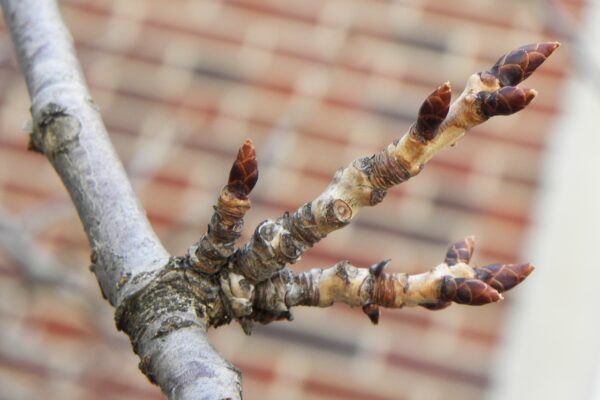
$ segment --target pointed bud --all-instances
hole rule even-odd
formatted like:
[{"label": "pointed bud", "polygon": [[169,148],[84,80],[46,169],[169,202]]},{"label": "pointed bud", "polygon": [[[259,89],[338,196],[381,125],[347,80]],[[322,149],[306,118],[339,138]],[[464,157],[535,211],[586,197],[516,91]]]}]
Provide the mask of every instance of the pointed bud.
[{"label": "pointed bud", "polygon": [[523,281],[535,268],[529,263],[524,263],[522,264],[496,264],[475,268],[476,278],[488,284],[498,291],[503,292],[511,289]]},{"label": "pointed bud", "polygon": [[368,316],[368,317],[373,324],[376,325],[378,324],[380,313],[379,306],[375,304],[368,304],[362,307],[363,312]]},{"label": "pointed bud", "polygon": [[488,74],[493,76],[499,80],[500,86],[515,86],[527,78],[556,50],[561,44],[557,42],[546,42],[527,45],[521,47],[502,56],[490,70],[484,72],[483,74]]},{"label": "pointed bud", "polygon": [[374,276],[375,278],[379,278],[391,260],[392,259],[387,259],[372,265],[369,269],[370,274]]},{"label": "pointed bud", "polygon": [[482,91],[477,94],[477,99],[480,104],[480,110],[484,117],[489,118],[496,115],[508,115],[513,114],[519,111],[529,104],[537,94],[536,90],[509,86],[505,86],[493,92],[488,92]]},{"label": "pointed bud", "polygon": [[453,244],[448,250],[445,259],[445,263],[450,266],[454,265],[458,263],[469,263],[470,260],[474,251],[474,236],[469,236],[462,240]]},{"label": "pointed bud", "polygon": [[457,278],[450,276],[446,276],[442,279],[440,295],[440,300],[445,301],[452,301],[460,304],[473,305],[481,305],[496,302],[502,299],[501,294],[496,290],[482,281],[477,279]]},{"label": "pointed bud", "polygon": [[430,141],[435,137],[437,129],[446,117],[448,113],[451,97],[451,90],[449,82],[446,82],[431,93],[421,106],[419,110],[417,121],[413,130],[413,134],[422,142]]},{"label": "pointed bud", "polygon": [[250,139],[246,139],[239,151],[236,159],[231,169],[229,177],[228,186],[229,191],[235,194],[241,198],[246,198],[256,184],[258,177],[258,170],[256,158],[256,152],[252,142]]}]

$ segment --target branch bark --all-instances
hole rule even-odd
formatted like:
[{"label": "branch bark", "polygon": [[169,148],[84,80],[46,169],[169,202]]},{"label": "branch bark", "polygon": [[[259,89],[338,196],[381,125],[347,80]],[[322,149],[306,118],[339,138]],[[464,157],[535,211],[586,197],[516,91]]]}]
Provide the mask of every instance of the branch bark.
[{"label": "branch bark", "polygon": [[46,156],[61,178],[77,209],[92,250],[92,269],[97,278],[103,294],[117,310],[117,325],[129,335],[135,350],[142,360],[140,366],[149,378],[160,386],[165,394],[174,399],[203,399],[240,398],[240,377],[238,372],[211,347],[206,336],[208,314],[200,303],[215,293],[214,285],[200,285],[199,294],[190,290],[187,283],[182,283],[183,278],[193,279],[176,268],[165,268],[171,258],[154,233],[117,157],[108,137],[97,107],[90,96],[74,51],[72,38],[64,25],[54,0],[1,0],[5,20],[10,30],[32,102],[33,129],[30,147]]}]

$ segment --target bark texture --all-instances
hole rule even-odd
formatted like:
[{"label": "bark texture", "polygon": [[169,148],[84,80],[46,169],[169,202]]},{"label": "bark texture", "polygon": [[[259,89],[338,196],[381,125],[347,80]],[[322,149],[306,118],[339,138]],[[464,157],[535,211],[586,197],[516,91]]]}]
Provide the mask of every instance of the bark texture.
[{"label": "bark texture", "polygon": [[2,0],[4,17],[10,30],[32,102],[33,129],[30,147],[46,156],[61,178],[77,209],[92,250],[92,269],[97,278],[103,294],[117,310],[116,317],[118,326],[130,335],[134,349],[141,359],[140,367],[149,378],[160,386],[165,394],[174,399],[220,399],[241,397],[240,374],[215,351],[207,341],[208,311],[199,304],[218,293],[218,287],[210,284],[200,286],[194,291],[182,280],[192,278],[175,268],[166,268],[170,256],[156,237],[113,149],[97,108],[89,94],[74,51],[72,38],[65,27],[54,0]]},{"label": "bark texture", "polygon": [[256,156],[256,152],[251,140],[247,139],[241,148],[231,169],[228,184],[222,189],[217,203],[214,207],[214,213],[209,224],[207,233],[202,236],[199,241],[188,249],[187,262],[191,267],[208,274],[216,274],[223,268],[235,250],[235,244],[241,235],[243,224],[243,217],[250,207],[248,196],[258,180],[258,170]]}]

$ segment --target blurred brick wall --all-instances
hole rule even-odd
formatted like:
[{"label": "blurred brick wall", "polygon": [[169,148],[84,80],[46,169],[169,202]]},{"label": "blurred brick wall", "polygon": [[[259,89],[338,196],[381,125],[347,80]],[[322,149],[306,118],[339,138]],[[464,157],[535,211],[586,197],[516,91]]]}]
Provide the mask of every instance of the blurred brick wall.
[{"label": "blurred brick wall", "polygon": [[[392,2],[375,0],[334,1],[66,0],[60,2],[94,98],[156,231],[172,253],[181,254],[203,232],[238,147],[247,136],[256,142],[261,176],[246,223],[245,239],[259,221],[293,210],[323,190],[335,170],[357,157],[378,150],[408,129],[424,96],[449,79],[457,96],[469,74],[491,65],[501,53],[523,44],[554,39],[545,29],[535,2],[496,0],[408,0]],[[0,399],[145,399],[162,397],[137,370],[137,362],[124,335],[114,331],[111,308],[102,300],[93,275],[88,272],[89,249],[80,224],[58,178],[42,156],[26,151],[27,138],[22,128],[28,117],[28,99],[4,26],[0,36],[0,220],[4,237],[19,238],[6,221],[34,236],[36,248],[18,243],[0,246]],[[454,306],[442,312],[410,309],[384,312],[379,326],[373,327],[359,310],[337,305],[329,309],[296,309],[294,322],[261,327],[249,338],[235,325],[211,332],[216,347],[244,373],[244,388],[247,399],[479,399],[492,378],[488,372],[494,349],[502,343],[496,331],[505,317],[502,304],[478,308]],[[419,272],[440,262],[448,244],[472,233],[477,237],[476,263],[518,261],[538,185],[539,164],[548,130],[558,112],[557,105],[568,61],[561,51],[524,85],[537,88],[541,94],[526,111],[510,118],[497,118],[474,130],[455,147],[437,156],[417,178],[391,190],[383,204],[362,213],[350,227],[335,233],[311,250],[294,269],[331,265],[342,258],[365,266],[391,256],[393,271]],[[581,1],[565,0],[562,5],[576,15],[583,6]],[[27,256],[47,252],[56,259]],[[60,284],[70,278],[74,285]]]}]

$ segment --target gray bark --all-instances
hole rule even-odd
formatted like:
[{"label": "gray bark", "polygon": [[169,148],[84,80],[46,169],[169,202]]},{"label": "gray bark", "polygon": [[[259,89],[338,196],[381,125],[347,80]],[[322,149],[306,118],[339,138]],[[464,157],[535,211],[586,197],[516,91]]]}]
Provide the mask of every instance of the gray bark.
[{"label": "gray bark", "polygon": [[[32,102],[31,109],[33,120],[32,146],[46,155],[60,176],[72,198],[92,247],[94,268],[103,292],[113,306],[118,306],[124,297],[136,290],[129,281],[121,287],[116,284],[122,276],[133,276],[158,270],[169,257],[152,230],[111,145],[98,111],[89,94],[73,49],[72,39],[61,20],[56,5],[49,1],[28,1],[2,1],[6,23],[10,29]],[[152,278],[150,273],[145,279],[138,281],[142,286]]]},{"label": "gray bark", "polygon": [[204,302],[211,299],[215,302],[216,285],[197,279],[198,288],[191,288],[189,282],[199,277],[182,269],[170,256],[154,233],[117,157],[109,139],[97,108],[89,94],[73,48],[73,41],[62,20],[54,0],[1,0],[5,21],[10,30],[32,102],[33,131],[31,135],[31,147],[46,155],[61,178],[77,209],[92,250],[92,267],[104,295],[117,310],[116,317],[118,327],[129,335],[134,349],[141,359],[140,369],[172,399],[235,399],[241,397],[239,373],[216,352],[207,341],[206,328],[210,323],[211,310],[207,310]]}]

